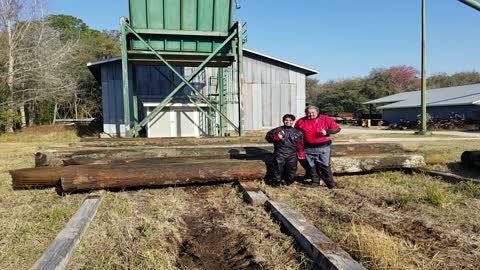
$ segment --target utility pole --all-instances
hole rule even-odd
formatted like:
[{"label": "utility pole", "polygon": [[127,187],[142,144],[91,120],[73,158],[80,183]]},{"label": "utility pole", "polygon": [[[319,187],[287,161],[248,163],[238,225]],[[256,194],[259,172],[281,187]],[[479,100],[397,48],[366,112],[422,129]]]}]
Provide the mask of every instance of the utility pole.
[{"label": "utility pole", "polygon": [[427,129],[427,110],[426,91],[427,87],[426,80],[426,0],[422,0],[422,58],[421,79],[422,83],[421,90],[421,128],[418,134],[423,135],[428,135],[431,133]]}]

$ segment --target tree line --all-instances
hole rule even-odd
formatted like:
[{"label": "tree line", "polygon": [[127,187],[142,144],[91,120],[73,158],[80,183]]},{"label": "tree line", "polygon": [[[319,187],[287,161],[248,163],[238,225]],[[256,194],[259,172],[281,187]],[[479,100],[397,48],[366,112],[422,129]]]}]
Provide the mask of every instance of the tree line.
[{"label": "tree line", "polygon": [[[23,127],[39,124],[50,123],[56,118],[75,118],[102,117],[100,86],[86,67],[86,63],[103,58],[120,55],[119,31],[113,30],[100,31],[92,29],[79,18],[67,15],[45,15],[45,0],[0,0],[0,132],[12,132]],[[334,116],[341,112],[352,112],[358,115],[369,112],[369,106],[362,104],[367,101],[400,92],[418,90],[420,86],[419,71],[410,66],[396,66],[388,68],[375,68],[367,77],[333,81],[322,83],[314,79],[307,79],[306,88],[307,102],[319,106],[323,113]],[[476,72],[463,72],[452,75],[437,74],[428,78],[428,88],[435,88],[480,83],[480,74]]]},{"label": "tree line", "polygon": [[54,118],[81,118],[101,116],[101,94],[100,87],[91,74],[86,66],[87,62],[94,61],[104,57],[120,55],[119,31],[100,31],[89,28],[81,19],[66,15],[45,15],[45,2],[37,0],[0,0],[0,132],[12,132],[16,129],[37,124],[51,123]]},{"label": "tree line", "polygon": [[[369,112],[369,106],[362,103],[375,99],[398,93],[419,90],[421,83],[419,76],[420,72],[411,66],[402,66],[395,66],[388,68],[380,68],[372,69],[368,76],[343,80],[329,81],[322,83],[315,79],[307,79],[306,88],[306,95],[307,103],[317,105],[326,115],[335,116],[341,112],[355,113],[358,117]],[[427,88],[431,89],[480,83],[480,73],[475,71],[470,72],[461,72],[450,75],[443,73],[433,75],[427,78]],[[373,114],[378,112],[374,107]]]}]

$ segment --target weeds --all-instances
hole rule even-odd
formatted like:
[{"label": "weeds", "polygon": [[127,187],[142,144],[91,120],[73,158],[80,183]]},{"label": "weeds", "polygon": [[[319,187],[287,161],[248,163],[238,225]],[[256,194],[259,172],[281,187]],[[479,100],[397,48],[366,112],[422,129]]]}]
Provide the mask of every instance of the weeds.
[{"label": "weeds", "polygon": [[460,183],[455,185],[453,189],[455,193],[456,192],[466,196],[470,198],[480,198],[480,187],[479,185],[472,182],[462,182]]},{"label": "weeds", "polygon": [[440,187],[435,185],[430,187],[426,190],[424,197],[422,199],[426,202],[435,206],[445,207],[446,206],[459,202],[459,197],[452,194]]},{"label": "weeds", "polygon": [[387,200],[387,204],[390,205],[392,205],[400,208],[405,207],[414,203],[418,202],[418,198],[416,196],[409,194],[405,195],[401,195],[394,198],[390,200]]},{"label": "weeds", "polygon": [[352,224],[346,227],[346,229],[343,233],[342,245],[346,247],[352,252],[355,257],[359,258],[360,262],[369,269],[403,269],[412,267],[405,263],[405,259],[400,255],[406,253],[407,247],[406,242],[391,236],[383,230],[378,230],[371,226],[368,225]]}]

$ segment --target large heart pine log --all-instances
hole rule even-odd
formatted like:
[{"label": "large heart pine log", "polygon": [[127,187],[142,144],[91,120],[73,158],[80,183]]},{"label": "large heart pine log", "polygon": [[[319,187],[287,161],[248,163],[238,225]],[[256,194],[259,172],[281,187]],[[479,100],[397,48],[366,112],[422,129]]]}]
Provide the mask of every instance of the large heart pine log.
[{"label": "large heart pine log", "polygon": [[63,167],[45,167],[43,168],[33,168],[14,170],[9,171],[11,175],[12,179],[12,187],[15,189],[27,188],[38,187],[44,187],[55,186],[60,180],[63,171]]},{"label": "large heart pine log", "polygon": [[[78,147],[46,149],[36,153],[35,161],[36,167],[49,166],[77,165],[95,163],[106,163],[117,160],[148,158],[175,158],[179,157],[203,159],[257,159],[271,155],[274,147],[270,146],[255,145],[238,147],[234,146],[229,147],[210,145],[211,146],[184,147],[186,146],[169,147],[147,146],[125,147]],[[348,144],[334,144],[332,147],[332,157],[343,157],[362,156],[388,154],[405,154],[406,152],[402,147],[396,144],[387,144],[383,143],[373,144]]]},{"label": "large heart pine log", "polygon": [[122,188],[137,187],[160,186],[180,184],[203,183],[225,181],[233,181],[245,179],[255,179],[264,177],[266,174],[266,166],[264,162],[259,160],[246,161],[234,160],[216,160],[200,161],[185,163],[170,163],[166,164],[157,159],[145,159],[120,164],[82,165],[65,167],[61,179],[61,187],[64,192],[72,192],[82,190],[91,190],[109,188]]}]

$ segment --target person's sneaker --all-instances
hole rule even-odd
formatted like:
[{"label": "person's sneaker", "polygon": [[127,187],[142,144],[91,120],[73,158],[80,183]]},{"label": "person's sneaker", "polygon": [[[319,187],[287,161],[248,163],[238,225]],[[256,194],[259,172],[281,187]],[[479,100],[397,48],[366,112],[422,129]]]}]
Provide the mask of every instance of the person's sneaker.
[{"label": "person's sneaker", "polygon": [[286,181],[285,184],[287,186],[289,186],[293,184],[295,182],[293,181]]},{"label": "person's sneaker", "polygon": [[271,186],[273,187],[277,187],[281,186],[281,182],[276,181],[272,181]]},{"label": "person's sneaker", "polygon": [[306,187],[313,188],[320,187],[320,182],[314,181],[313,181],[309,184],[305,185]]},{"label": "person's sneaker", "polygon": [[335,189],[338,187],[335,185],[336,184],[327,186],[328,189]]}]

